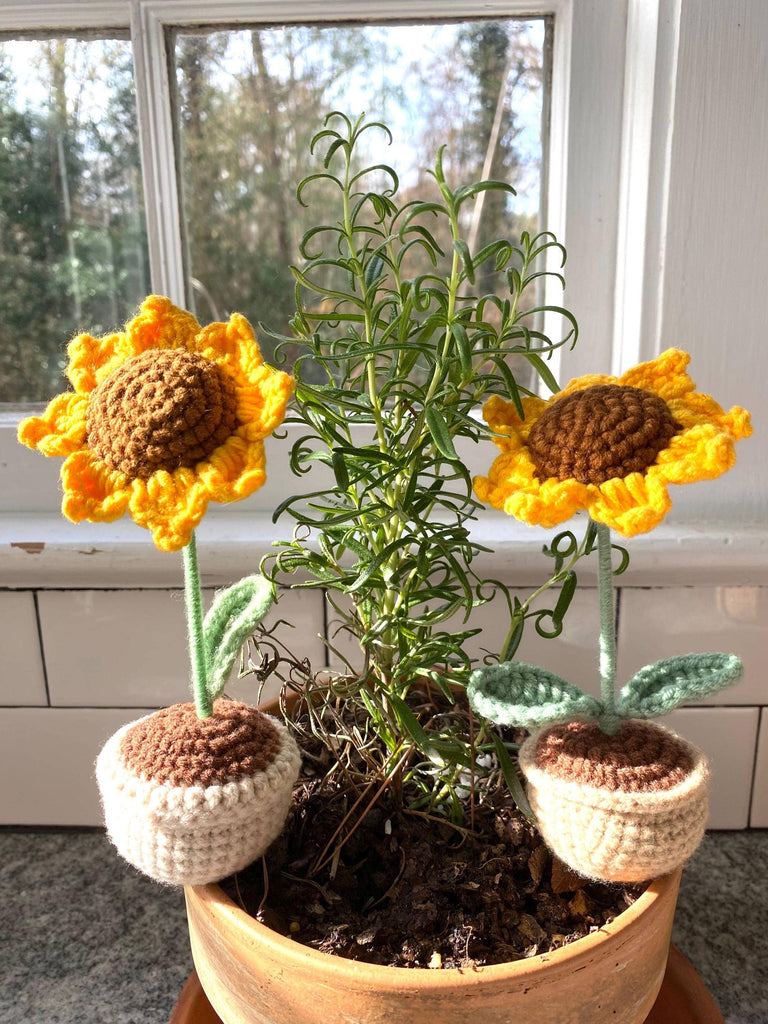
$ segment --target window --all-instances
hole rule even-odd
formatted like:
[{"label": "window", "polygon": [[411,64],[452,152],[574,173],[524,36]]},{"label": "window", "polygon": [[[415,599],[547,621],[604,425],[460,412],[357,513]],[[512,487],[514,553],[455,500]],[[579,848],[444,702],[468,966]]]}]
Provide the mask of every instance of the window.
[{"label": "window", "polygon": [[[74,0],[66,4],[43,0],[33,5],[0,2],[0,30],[8,53],[24,46],[65,50],[70,86],[95,95],[79,107],[84,128],[65,142],[80,155],[88,186],[59,226],[57,285],[66,299],[55,318],[52,342],[21,325],[8,346],[53,352],[81,314],[89,329],[117,327],[140,294],[152,289],[195,309],[201,321],[223,318],[237,305],[253,319],[283,328],[292,287],[285,271],[303,229],[289,192],[306,171],[306,142],[325,111],[335,106],[378,115],[396,131],[391,161],[402,172],[404,189],[427,187],[420,172],[442,142],[458,176],[504,176],[520,190],[514,205],[487,207],[471,226],[479,242],[493,220],[511,234],[545,225],[586,253],[593,248],[595,222],[602,224],[601,258],[609,262],[618,186],[612,158],[618,151],[623,60],[614,56],[625,25],[625,2],[583,5],[577,0],[488,0],[480,17],[466,0],[392,0],[385,8],[352,0],[234,0],[212,4],[206,0]],[[15,443],[18,407],[0,413],[0,532],[15,545],[20,533],[32,552],[45,536],[45,558],[16,563],[24,586],[32,572],[45,586],[66,571],[68,582],[176,582],[176,566],[152,551],[145,534],[126,519],[108,527],[63,522],[58,509],[58,460],[42,460]],[[268,516],[292,485],[274,450],[268,484],[245,503],[215,507],[202,524],[200,537],[211,542],[213,575],[240,572],[244,554],[252,562],[275,535]],[[56,386],[61,347],[52,362],[39,357],[37,391],[17,383],[11,400],[41,399]],[[611,319],[611,290],[589,306],[591,344],[599,350]],[[598,113],[604,141],[587,149],[573,147],[568,140]],[[100,112],[117,104],[126,123],[106,141]],[[61,165],[53,161],[48,172],[61,201]],[[134,94],[127,88],[128,42],[133,56]],[[581,82],[574,107],[571,78],[575,67]],[[119,243],[105,231],[107,206]],[[102,176],[114,184],[107,194],[95,187]],[[89,561],[74,554],[96,548],[100,556]],[[602,81],[593,81],[593,67],[605,65]],[[44,121],[51,111],[42,103],[36,108]],[[19,380],[19,359],[8,357]]]},{"label": "window", "polygon": [[0,322],[0,403],[39,402],[66,388],[64,340],[87,325],[96,333],[105,333],[123,322],[150,287],[138,144],[131,47],[128,39],[55,36],[39,40],[15,39],[0,42],[0,290],[4,310]]},{"label": "window", "polygon": [[[722,146],[702,150],[694,99],[701,93],[693,72],[708,67],[708,100],[719,120],[705,121],[710,134],[733,127],[724,112],[731,93],[736,109],[745,109],[735,68],[711,62],[742,50],[749,66],[748,35],[715,0],[650,0],[486,0],[480,8],[463,0],[74,0],[0,1],[0,402],[38,402],[57,387],[62,340],[78,321],[97,331],[119,325],[141,295],[152,289],[195,308],[200,320],[223,317],[237,304],[254,320],[284,325],[286,252],[294,251],[302,224],[281,211],[289,187],[307,171],[301,155],[313,113],[337,105],[380,110],[400,139],[392,162],[410,164],[404,187],[413,187],[436,142],[447,142],[462,172],[475,176],[492,153],[522,192],[518,203],[501,212],[511,233],[534,221],[556,232],[568,249],[566,303],[579,320],[580,342],[553,370],[560,380],[601,367],[619,370],[672,344],[685,345],[686,308],[677,283],[708,279],[707,247],[685,245],[692,180],[703,195],[724,198],[713,177],[740,162],[759,180],[758,130],[735,133],[726,164],[716,162]],[[21,450],[14,439],[19,408],[0,406],[0,542],[45,542],[70,580],[75,550],[107,551],[113,567],[147,551],[146,535],[129,524],[69,527],[58,514],[57,463]],[[218,509],[204,524],[223,577],[230,549],[235,573],[273,534],[268,518],[282,487],[272,472],[268,485],[243,505]],[[701,384],[716,391],[722,332],[697,329],[695,344]],[[718,492],[717,508],[758,508],[758,468]],[[716,281],[720,294],[758,295],[761,279],[736,260],[731,283]],[[713,50],[715,35],[699,31],[699,6],[733,36],[731,49]],[[19,192],[45,179],[53,202],[19,212]],[[491,51],[500,46],[495,68],[474,61],[473,46]],[[156,582],[176,582],[175,568],[163,559]],[[496,145],[491,143],[499,97],[503,116]],[[103,560],[92,559],[80,578],[90,582]],[[52,561],[23,562],[22,575]],[[488,519],[486,540],[496,541],[498,527]],[[64,55],[64,85],[53,71]],[[751,404],[743,391],[725,399]],[[509,56],[525,50],[522,68]],[[736,222],[751,223],[738,206]],[[49,247],[36,261],[35,245]],[[665,260],[676,279],[665,278]]]},{"label": "window", "polygon": [[[329,111],[339,110],[354,118],[361,114],[385,121],[394,134],[389,146],[381,132],[370,134],[364,165],[393,164],[399,176],[399,200],[440,198],[430,170],[440,146],[445,146],[444,165],[448,178],[456,183],[491,177],[511,182],[518,190],[515,198],[492,192],[475,204],[465,228],[472,252],[501,235],[517,243],[523,230],[540,231],[543,188],[543,139],[546,132],[551,18],[371,25],[254,27],[172,33],[176,121],[181,159],[183,220],[188,265],[187,295],[202,320],[223,319],[235,309],[285,335],[296,303],[290,265],[299,262],[299,245],[306,230],[326,215],[318,181],[309,208],[296,201],[296,184],[308,174],[323,171],[320,159],[310,153],[310,141]],[[432,269],[417,248],[409,270],[414,276]],[[262,336],[262,345],[271,357],[269,336]],[[450,238],[440,240],[450,254]]]}]

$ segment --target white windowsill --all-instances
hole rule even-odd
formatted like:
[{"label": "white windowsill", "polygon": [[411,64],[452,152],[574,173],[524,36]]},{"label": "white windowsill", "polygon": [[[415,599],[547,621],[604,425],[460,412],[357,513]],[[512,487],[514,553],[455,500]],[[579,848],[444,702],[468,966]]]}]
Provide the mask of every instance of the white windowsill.
[{"label": "white windowsill", "polygon": [[[183,582],[180,556],[156,550],[148,533],[125,518],[113,524],[71,524],[51,514],[15,515],[0,515],[0,588],[111,588],[176,587]],[[625,542],[631,556],[630,570],[621,578],[621,585],[642,586],[698,585],[768,585],[768,535],[762,526],[732,528],[719,524],[695,527],[663,524],[652,533]],[[271,549],[273,539],[287,536],[290,524],[275,526],[267,513],[238,514],[231,511],[223,515],[209,514],[196,532],[203,585],[219,586],[258,570],[259,559]],[[536,586],[544,581],[553,562],[542,554],[542,546],[557,533],[528,527],[491,512],[475,525],[476,540],[493,549],[493,554],[481,554],[475,561],[476,571],[515,586]],[[587,559],[578,573],[583,583],[594,582],[594,559]],[[565,525],[581,537],[584,527],[583,515]]]},{"label": "white windowsill", "polygon": [[[19,414],[6,412],[0,415],[0,589],[173,587],[182,585],[182,558],[156,549],[149,534],[126,517],[114,523],[69,523],[60,513],[59,459],[46,459],[18,444],[15,434]],[[734,502],[734,520],[729,523],[703,511],[713,507],[711,485],[699,484],[699,497],[683,494],[688,488],[673,488],[675,507],[660,528],[626,542],[631,558],[630,568],[620,581],[622,585],[649,586],[700,585],[768,585],[768,531],[763,523],[740,522]],[[324,467],[315,467],[312,481],[297,482],[286,470],[288,446],[298,427],[287,427],[288,438],[271,438],[267,444],[268,483],[248,500],[224,507],[213,502],[196,532],[203,584],[218,587],[258,570],[260,559],[272,549],[273,540],[290,538],[293,524],[287,515],[273,525],[272,510],[297,487],[311,489],[323,487]],[[478,556],[474,565],[478,575],[495,577],[512,586],[539,586],[548,576],[553,562],[541,550],[559,531],[527,527],[496,511],[481,511],[474,525],[474,539],[494,552]],[[467,444],[460,451],[472,474],[485,472],[494,453],[492,446]],[[560,527],[582,537],[586,518],[582,514]],[[582,582],[594,581],[594,559],[586,559],[578,575]]]}]

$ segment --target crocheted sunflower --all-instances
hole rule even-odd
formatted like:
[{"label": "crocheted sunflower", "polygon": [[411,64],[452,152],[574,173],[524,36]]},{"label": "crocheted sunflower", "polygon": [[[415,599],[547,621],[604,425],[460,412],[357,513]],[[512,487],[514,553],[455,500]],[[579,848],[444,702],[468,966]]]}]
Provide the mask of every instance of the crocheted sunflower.
[{"label": "crocheted sunflower", "polygon": [[43,415],[26,419],[19,424],[19,441],[50,456],[62,456],[63,514],[72,521],[114,521],[128,511],[135,521],[152,532],[157,547],[170,552],[187,546],[210,501],[229,502],[247,497],[266,481],[263,440],[282,422],[294,384],[292,377],[264,364],[251,326],[241,314],[232,314],[228,323],[212,323],[202,329],[193,315],[160,296],[149,296],[123,331],[96,338],[82,333],[69,343],[67,375],[75,390],[53,398]]},{"label": "crocheted sunflower", "polygon": [[699,393],[685,369],[691,357],[672,348],[654,360],[638,365],[620,377],[587,375],[575,379],[548,400],[532,397],[522,399],[524,420],[513,404],[493,395],[485,405],[484,415],[502,452],[493,463],[487,477],[476,477],[473,484],[480,500],[534,526],[555,527],[581,509],[587,509],[591,518],[628,537],[654,529],[672,507],[667,486],[715,478],[731,468],[735,460],[735,442],[752,434],[749,412],[737,406],[726,412],[710,396]]}]

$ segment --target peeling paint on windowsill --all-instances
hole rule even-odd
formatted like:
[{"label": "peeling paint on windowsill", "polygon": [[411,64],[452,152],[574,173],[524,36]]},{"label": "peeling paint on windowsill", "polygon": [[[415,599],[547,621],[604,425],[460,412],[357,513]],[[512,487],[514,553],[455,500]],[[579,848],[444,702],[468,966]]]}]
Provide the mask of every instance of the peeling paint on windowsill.
[{"label": "peeling paint on windowsill", "polygon": [[11,542],[11,547],[22,549],[25,553],[35,555],[42,553],[45,548],[45,542]]}]

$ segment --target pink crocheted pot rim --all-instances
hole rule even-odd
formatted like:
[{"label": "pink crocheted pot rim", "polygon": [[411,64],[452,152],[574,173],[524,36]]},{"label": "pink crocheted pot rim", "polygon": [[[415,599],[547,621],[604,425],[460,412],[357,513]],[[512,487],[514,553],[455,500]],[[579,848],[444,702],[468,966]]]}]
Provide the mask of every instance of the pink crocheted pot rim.
[{"label": "pink crocheted pot rim", "polygon": [[142,717],[120,728],[105,744],[96,761],[96,773],[100,786],[119,789],[146,808],[146,820],[158,827],[169,829],[206,830],[221,824],[248,817],[266,789],[274,789],[291,772],[294,779],[299,769],[300,755],[288,730],[282,722],[269,716],[280,736],[280,746],[276,759],[263,770],[228,782],[207,785],[175,786],[141,778],[127,768],[120,755],[121,743],[127,731],[150,716]]},{"label": "pink crocheted pot rim", "polygon": [[690,797],[705,787],[709,778],[709,764],[705,754],[697,747],[658,723],[654,723],[655,727],[675,737],[684,747],[692,760],[692,769],[680,783],[666,790],[625,792],[620,790],[612,790],[554,776],[539,767],[535,759],[538,738],[545,729],[539,730],[527,738],[521,746],[518,757],[521,769],[531,784],[537,787],[544,786],[561,799],[580,805],[641,815],[655,815],[675,807],[680,801]]}]

